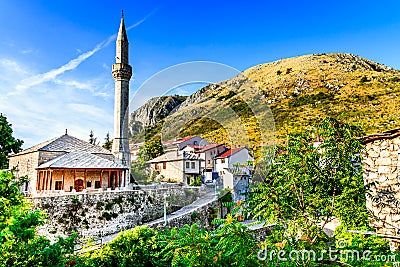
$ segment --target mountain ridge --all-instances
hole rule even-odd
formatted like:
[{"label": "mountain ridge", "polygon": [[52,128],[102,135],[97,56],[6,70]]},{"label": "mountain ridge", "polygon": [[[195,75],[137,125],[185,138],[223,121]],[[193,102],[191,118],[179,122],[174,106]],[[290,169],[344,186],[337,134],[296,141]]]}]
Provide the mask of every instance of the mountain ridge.
[{"label": "mountain ridge", "polygon": [[[182,121],[180,135],[190,135],[197,134],[211,141],[223,143],[224,139],[230,138],[224,126],[234,123],[237,127],[241,123],[255,126],[256,121],[250,121],[251,109],[259,109],[259,121],[270,117],[268,110],[270,108],[273,116],[278,140],[283,139],[288,133],[311,129],[315,123],[325,116],[333,116],[359,125],[369,134],[400,127],[399,95],[400,91],[400,71],[361,57],[344,53],[332,53],[328,54],[313,54],[283,59],[251,67],[232,79],[203,87],[188,97],[160,122],[156,122],[150,128],[149,137],[161,134],[167,138],[169,130],[166,129],[165,121]],[[220,118],[216,120],[200,118],[191,121],[189,114],[194,117],[206,109],[211,109],[224,105],[234,110],[235,114],[239,114],[241,121],[235,122],[230,118]],[[247,136],[253,139],[251,127],[246,125]],[[255,146],[249,142],[243,141],[242,145]],[[240,140],[230,144],[234,146],[239,145]],[[249,109],[245,106],[254,105]],[[261,109],[265,108],[265,115]]]}]

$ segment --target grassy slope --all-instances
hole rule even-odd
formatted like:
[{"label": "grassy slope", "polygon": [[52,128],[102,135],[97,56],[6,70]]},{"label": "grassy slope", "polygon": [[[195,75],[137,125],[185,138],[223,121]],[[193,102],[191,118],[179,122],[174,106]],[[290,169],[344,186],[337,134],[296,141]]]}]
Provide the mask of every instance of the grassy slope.
[{"label": "grassy slope", "polygon": [[[391,69],[377,63],[362,58],[347,54],[321,54],[319,55],[309,55],[285,59],[265,64],[258,65],[243,72],[241,76],[219,83],[219,86],[210,86],[203,92],[199,101],[180,110],[168,118],[167,122],[162,126],[164,133],[165,139],[169,137],[166,133],[171,131],[165,125],[173,125],[177,122],[184,122],[180,126],[180,136],[198,134],[212,141],[224,143],[230,146],[241,145],[245,144],[255,148],[260,142],[260,128],[257,122],[264,121],[268,116],[269,106],[274,117],[277,139],[283,139],[287,133],[294,132],[310,128],[318,121],[325,116],[334,116],[359,125],[368,133],[372,133],[400,127],[400,110],[399,106],[400,82],[400,71]],[[213,110],[219,109],[219,112],[212,111],[211,119],[201,119],[195,118],[194,114],[199,114],[206,109]],[[225,110],[220,107],[227,107],[236,113],[236,117]],[[246,134],[240,133],[241,126]],[[267,125],[272,130],[273,125]]]}]

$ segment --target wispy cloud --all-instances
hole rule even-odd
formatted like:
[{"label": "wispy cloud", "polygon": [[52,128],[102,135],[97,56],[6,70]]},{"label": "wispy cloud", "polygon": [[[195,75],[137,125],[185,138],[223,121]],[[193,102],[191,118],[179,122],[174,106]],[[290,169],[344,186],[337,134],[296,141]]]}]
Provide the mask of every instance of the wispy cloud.
[{"label": "wispy cloud", "polygon": [[20,51],[22,55],[23,54],[28,54],[33,52],[33,50],[28,49],[26,50],[22,50]]},{"label": "wispy cloud", "polygon": [[67,127],[71,134],[79,138],[86,139],[91,128],[100,139],[108,132],[112,130],[113,124],[113,105],[111,92],[113,92],[113,83],[106,80],[100,77],[94,79],[74,80],[55,79],[52,84],[47,83],[35,88],[35,90],[26,90],[22,96],[12,95],[16,87],[17,81],[24,79],[32,75],[28,67],[15,60],[5,59],[0,59],[0,111],[7,116],[8,120],[12,123],[15,136],[25,141],[24,148],[29,148],[27,147],[62,134]]},{"label": "wispy cloud", "polygon": [[[86,90],[90,92],[94,96],[99,96],[105,98],[110,98],[111,96],[110,94],[104,91],[100,91],[98,90],[99,86],[100,83],[104,83],[104,81],[87,81],[83,82],[75,80],[67,80],[55,79],[54,82],[55,83],[59,85],[70,87],[74,87],[81,90]],[[106,87],[102,89],[109,89]]]},{"label": "wispy cloud", "polygon": [[[91,50],[86,52],[71,60],[64,65],[60,67],[41,74],[35,75],[23,80],[15,87],[19,90],[24,90],[29,88],[49,81],[53,81],[60,75],[68,71],[74,70],[76,68],[83,62],[90,57],[103,48],[107,46],[116,39],[117,33],[110,36],[104,41],[98,44]],[[156,10],[156,8],[142,19],[127,28],[128,31],[138,26],[147,20]]]},{"label": "wispy cloud", "polygon": [[17,85],[17,89],[21,90],[26,89],[39,84],[49,81],[53,80],[58,76],[63,73],[67,71],[75,69],[78,66],[84,61],[94,54],[102,48],[104,47],[104,42],[99,44],[93,49],[80,55],[76,58],[71,60],[66,64],[56,69],[51,70],[45,73],[33,76],[26,79],[22,80],[20,84]]}]

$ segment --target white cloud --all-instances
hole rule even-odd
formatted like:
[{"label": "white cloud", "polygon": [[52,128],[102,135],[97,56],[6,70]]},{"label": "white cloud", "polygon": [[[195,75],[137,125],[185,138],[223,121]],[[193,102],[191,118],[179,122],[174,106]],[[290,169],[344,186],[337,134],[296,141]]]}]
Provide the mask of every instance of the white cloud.
[{"label": "white cloud", "polygon": [[83,82],[82,82],[75,80],[67,80],[55,79],[54,82],[56,84],[70,87],[74,87],[81,90],[86,90],[90,92],[93,96],[99,96],[105,98],[110,98],[112,95],[107,92],[107,88],[109,90],[110,88],[103,86],[104,91],[100,91],[97,89],[101,87],[101,84],[105,84],[105,81],[101,80],[91,80]]},{"label": "white cloud", "polygon": [[[0,67],[3,71],[8,72],[10,71],[15,72],[18,74],[28,74],[28,71],[15,61],[10,59],[8,59],[2,58],[4,59],[0,59]],[[5,76],[4,74],[3,77]]]},{"label": "white cloud", "polygon": [[[64,65],[60,67],[41,74],[35,75],[21,81],[17,86],[17,90],[23,90],[31,87],[37,85],[41,84],[45,82],[52,81],[60,75],[68,71],[73,70],[79,66],[83,62],[90,57],[103,48],[109,45],[112,41],[116,39],[117,33],[110,36],[104,41],[98,44],[91,50],[86,52],[71,60]],[[138,26],[144,22],[150,16],[156,11],[154,10],[149,14],[139,21],[132,25],[126,28],[130,30]],[[81,50],[77,49],[78,53]]]},{"label": "white cloud", "polygon": [[24,50],[19,51],[23,54],[29,54],[33,52],[33,49],[27,49],[25,50]]},{"label": "white cloud", "polygon": [[[46,83],[34,86],[30,90],[26,90],[21,94],[14,94],[18,81],[26,78],[32,76],[32,72],[18,62],[8,59],[0,59],[0,111],[7,116],[8,120],[13,126],[15,136],[25,141],[24,148],[27,148],[43,141],[63,134],[68,127],[70,134],[86,140],[90,130],[93,129],[99,140],[103,138],[108,131],[112,132],[113,122],[113,101],[110,101],[112,89],[111,85],[113,80],[109,81],[102,77],[83,81],[72,78],[68,80],[59,79],[55,79],[53,83]],[[76,103],[78,101],[83,104]]]},{"label": "white cloud", "polygon": [[[61,135],[68,129],[69,134],[85,140],[87,139],[91,129],[101,142],[108,131],[112,134],[113,124],[113,101],[109,101],[113,96],[113,82],[110,76],[81,80],[74,77],[74,72],[67,78],[64,73],[78,68],[81,63],[112,42],[118,34],[113,34],[104,41],[96,45],[93,49],[82,54],[59,67],[40,74],[18,62],[12,59],[0,59],[0,112],[4,113],[13,127],[15,136],[25,141],[24,148],[27,148],[45,140]],[[154,11],[148,16],[127,28],[129,30],[143,23]],[[29,53],[32,51],[26,50],[20,53]],[[103,66],[109,69],[111,66]]]},{"label": "white cloud", "polygon": [[93,49],[80,55],[76,58],[71,60],[64,65],[58,68],[54,69],[42,74],[35,75],[23,80],[18,84],[16,88],[20,90],[26,89],[46,82],[54,80],[59,75],[64,73],[64,72],[72,70],[79,66],[80,64],[91,56],[102,48],[104,43],[99,44]]}]

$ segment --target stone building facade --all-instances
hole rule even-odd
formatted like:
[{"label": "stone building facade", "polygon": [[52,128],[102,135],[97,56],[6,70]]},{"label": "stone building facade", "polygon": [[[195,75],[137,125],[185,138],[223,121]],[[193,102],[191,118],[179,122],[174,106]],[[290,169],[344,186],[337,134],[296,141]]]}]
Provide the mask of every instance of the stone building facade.
[{"label": "stone building facade", "polygon": [[200,168],[202,160],[198,155],[189,153],[185,151],[175,150],[177,151],[170,151],[166,153],[147,162],[150,166],[150,168],[152,175],[157,174],[157,179],[162,181],[177,182],[187,184],[189,184],[194,181],[196,177],[201,175],[201,170]]},{"label": "stone building facade", "polygon": [[101,147],[93,145],[89,143],[67,134],[63,135],[22,151],[17,154],[9,156],[9,162],[10,168],[15,168],[17,177],[26,176],[30,179],[20,190],[27,195],[32,195],[43,194],[50,195],[74,191],[79,192],[84,190],[94,191],[111,190],[127,186],[126,181],[123,177],[128,171],[128,169],[114,160],[115,158],[111,152]]},{"label": "stone building facade", "polygon": [[363,177],[367,190],[367,208],[370,213],[370,223],[376,229],[377,233],[389,236],[400,236],[400,129],[396,129],[379,134],[370,135],[364,138],[365,150],[365,154],[363,158]]}]

